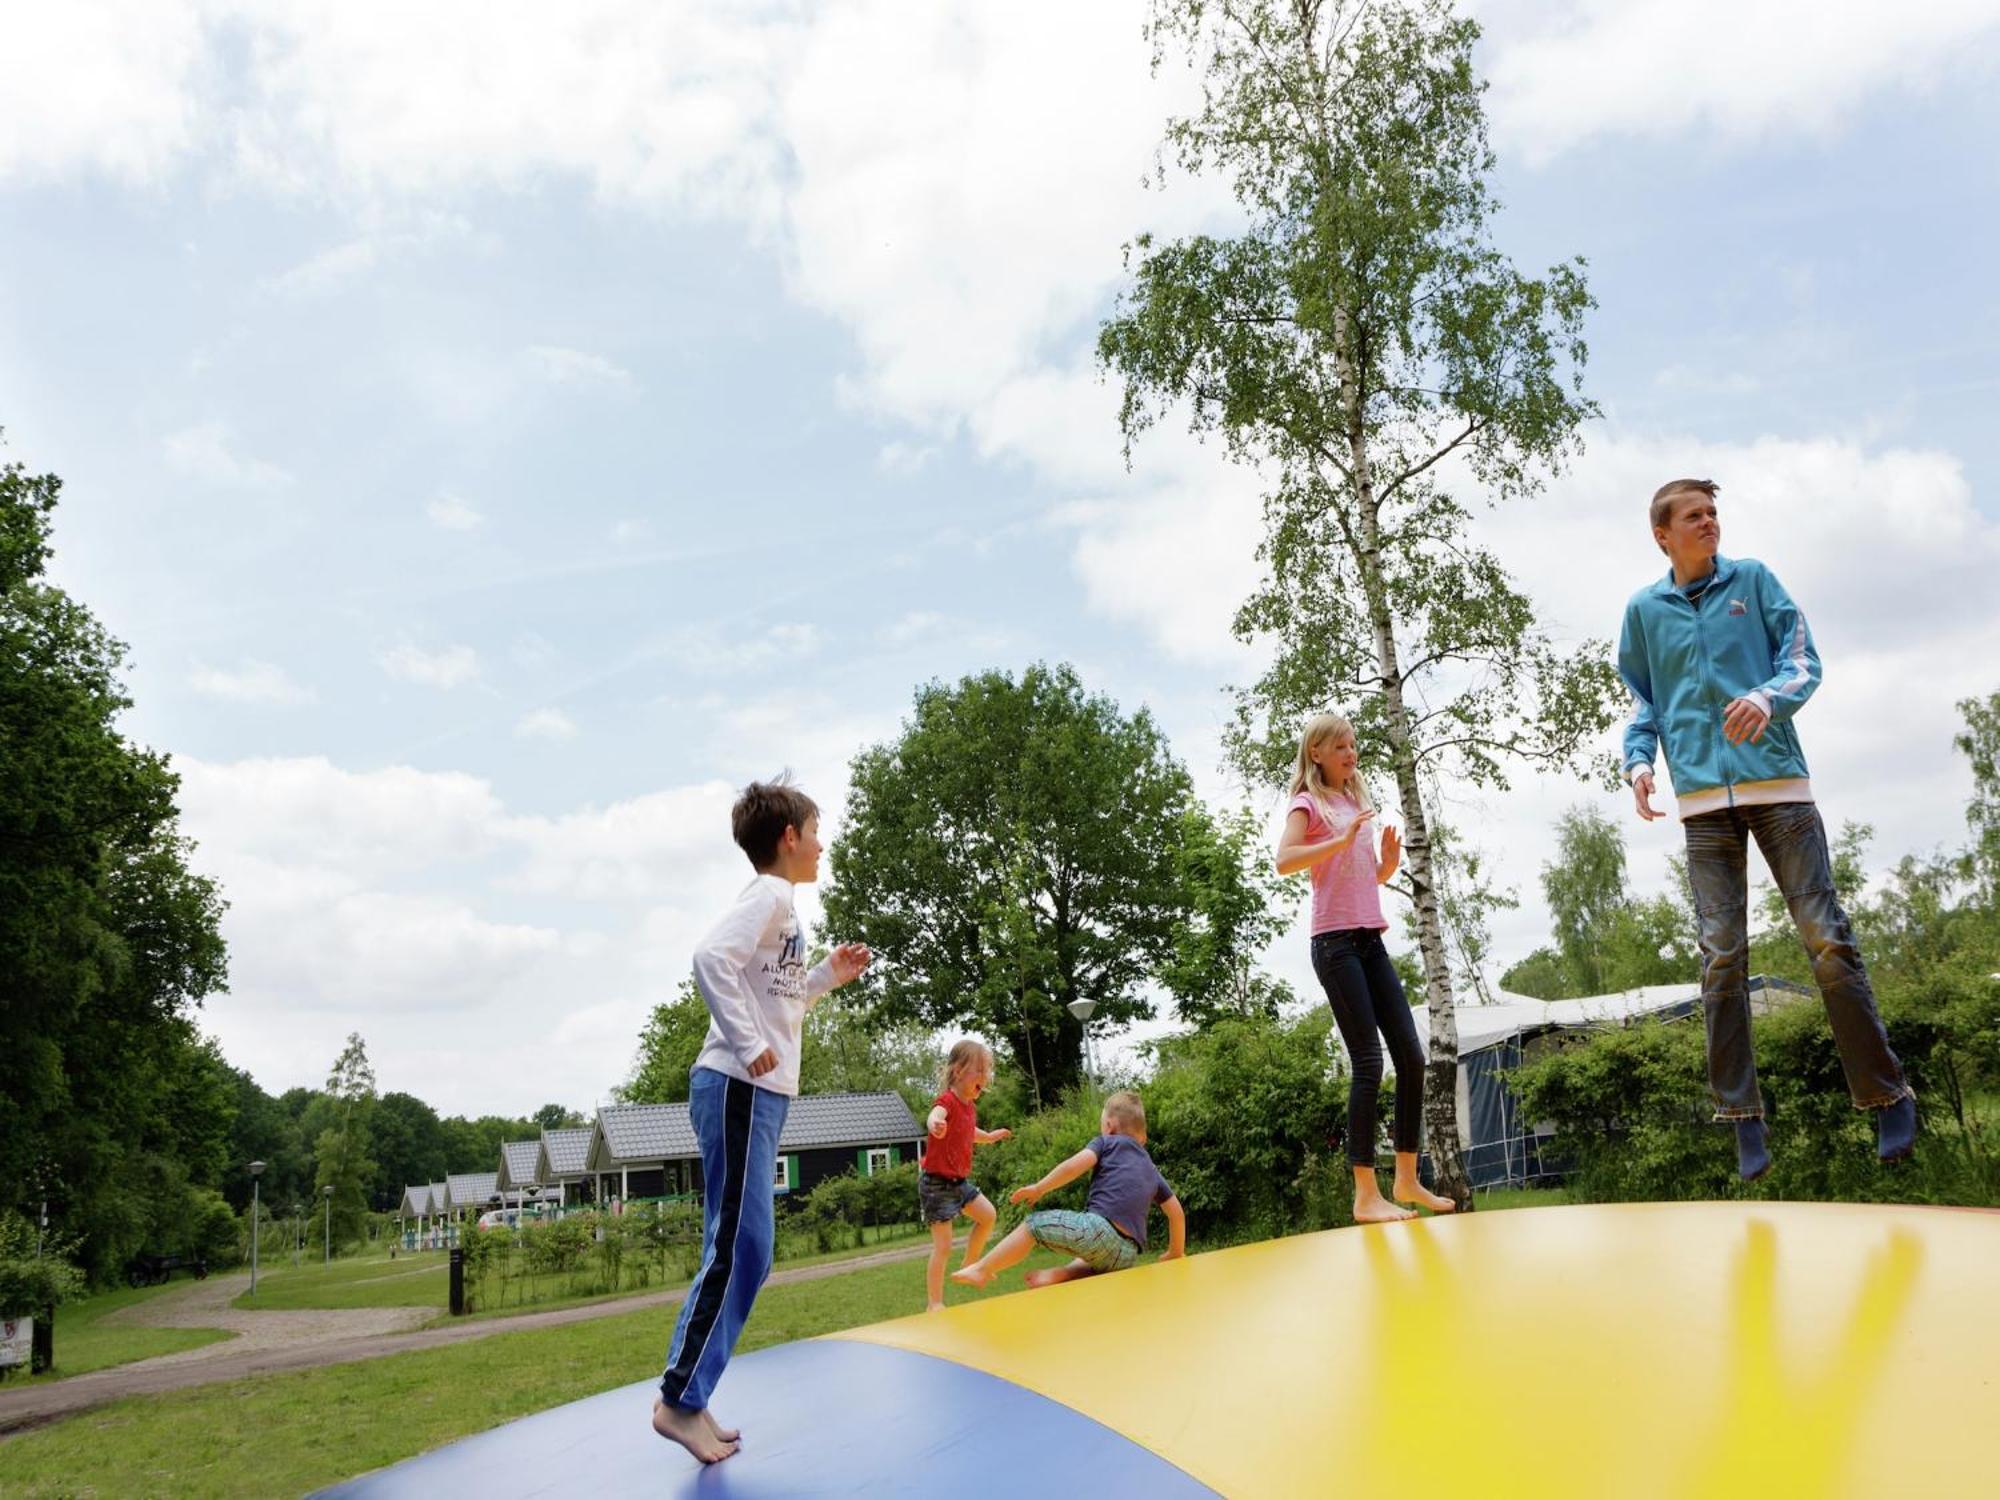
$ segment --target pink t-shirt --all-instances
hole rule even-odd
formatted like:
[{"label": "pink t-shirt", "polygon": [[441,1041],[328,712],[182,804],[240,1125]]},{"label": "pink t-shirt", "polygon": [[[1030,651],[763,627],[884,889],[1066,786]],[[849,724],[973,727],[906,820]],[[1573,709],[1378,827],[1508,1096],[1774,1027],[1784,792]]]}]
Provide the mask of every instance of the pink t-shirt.
[{"label": "pink t-shirt", "polygon": [[[1383,930],[1388,927],[1380,906],[1375,831],[1371,823],[1347,847],[1311,869],[1313,897],[1312,932],[1314,936],[1324,932],[1364,928]],[[1360,814],[1359,804],[1343,794],[1332,795],[1324,811],[1309,793],[1300,792],[1287,810],[1303,810],[1307,815],[1306,842],[1322,843],[1345,832]]]}]

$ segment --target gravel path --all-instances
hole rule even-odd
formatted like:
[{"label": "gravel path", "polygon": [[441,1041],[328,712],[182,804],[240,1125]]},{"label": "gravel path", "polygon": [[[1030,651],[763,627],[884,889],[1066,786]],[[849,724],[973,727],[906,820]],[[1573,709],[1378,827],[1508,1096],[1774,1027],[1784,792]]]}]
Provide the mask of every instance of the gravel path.
[{"label": "gravel path", "polygon": [[[529,1329],[553,1327],[679,1303],[685,1291],[680,1288],[546,1312],[455,1322],[432,1328],[417,1327],[437,1315],[438,1308],[403,1308],[249,1312],[227,1305],[249,1285],[247,1273],[212,1277],[187,1289],[121,1310],[104,1319],[161,1326],[227,1328],[239,1334],[233,1339],[51,1382],[0,1390],[0,1438],[115,1400],[269,1373],[353,1362]],[[774,1271],[769,1284],[792,1284],[840,1275],[856,1269],[923,1258],[929,1253],[928,1241],[817,1265]]]}]

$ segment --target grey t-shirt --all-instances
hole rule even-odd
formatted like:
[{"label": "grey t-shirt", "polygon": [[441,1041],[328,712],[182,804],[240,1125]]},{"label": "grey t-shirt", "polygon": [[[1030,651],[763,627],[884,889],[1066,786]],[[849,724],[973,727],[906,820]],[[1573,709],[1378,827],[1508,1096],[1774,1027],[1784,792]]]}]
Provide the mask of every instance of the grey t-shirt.
[{"label": "grey t-shirt", "polygon": [[1096,1137],[1088,1146],[1098,1159],[1087,1196],[1086,1211],[1101,1215],[1144,1250],[1150,1206],[1175,1195],[1141,1143],[1128,1136],[1109,1134]]}]

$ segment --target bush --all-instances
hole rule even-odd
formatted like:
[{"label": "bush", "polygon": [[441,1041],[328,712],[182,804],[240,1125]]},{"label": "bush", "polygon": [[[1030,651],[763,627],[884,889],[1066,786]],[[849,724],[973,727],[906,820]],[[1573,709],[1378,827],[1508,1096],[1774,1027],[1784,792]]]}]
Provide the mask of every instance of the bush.
[{"label": "bush", "polygon": [[[1138,1088],[1147,1109],[1150,1153],[1187,1211],[1190,1236],[1212,1243],[1284,1234],[1341,1223],[1347,1197],[1338,1191],[1330,1148],[1345,1108],[1345,1084],[1332,1068],[1329,1015],[1317,1009],[1296,1020],[1232,1017],[1156,1045],[1156,1074]],[[1098,1136],[1104,1092],[1089,1089],[1020,1122],[1011,1141],[975,1150],[974,1176],[1008,1223],[1018,1222],[1026,1210],[1007,1206],[1010,1191],[1036,1180]],[[1080,1206],[1085,1188],[1079,1183],[1050,1206]]]},{"label": "bush", "polygon": [[66,1243],[58,1238],[45,1241],[38,1256],[36,1230],[28,1220],[12,1212],[0,1211],[0,1318],[43,1317],[50,1308],[79,1297],[87,1287],[85,1273],[62,1258]]},{"label": "bush", "polygon": [[1978,1059],[1995,1001],[1891,990],[1878,996],[1889,1036],[1919,1097],[1925,1123],[1914,1162],[1887,1172],[1874,1160],[1874,1116],[1852,1108],[1828,1020],[1817,999],[1802,999],[1754,1022],[1756,1061],[1770,1129],[1773,1170],[1760,1184],[1746,1188],[1736,1180],[1732,1136],[1713,1121],[1700,1021],[1652,1021],[1592,1035],[1516,1071],[1509,1080],[1528,1118],[1553,1122],[1576,1196],[1590,1201],[1665,1200],[1748,1195],[1838,1201],[2000,1203],[2000,1173],[1983,1145],[1983,1122],[1962,1089],[1968,1058]]}]

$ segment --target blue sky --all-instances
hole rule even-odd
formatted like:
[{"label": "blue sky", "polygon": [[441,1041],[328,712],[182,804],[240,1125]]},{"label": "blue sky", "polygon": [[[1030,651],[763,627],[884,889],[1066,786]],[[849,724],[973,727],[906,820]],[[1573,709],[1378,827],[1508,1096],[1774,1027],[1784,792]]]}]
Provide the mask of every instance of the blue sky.
[{"label": "blue sky", "polygon": [[[55,573],[133,646],[131,733],[175,755],[200,862],[228,885],[234,985],[206,1011],[228,1054],[273,1090],[318,1079],[350,1029],[367,1036],[381,1083],[471,1113],[600,1100],[627,1071],[638,1026],[742,873],[725,829],[731,787],[790,763],[836,814],[852,754],[888,736],[921,681],[1062,658],[1127,706],[1149,705],[1218,806],[1239,795],[1216,766],[1224,687],[1254,666],[1225,627],[1255,573],[1256,479],[1164,427],[1128,471],[1089,349],[1131,235],[1227,222],[1217,184],[1139,185],[1184,76],[1149,77],[1137,7],[514,5],[153,4],[19,8],[0,69],[0,403],[10,457],[65,476]],[[1596,297],[1589,388],[1606,410],[1583,459],[1543,497],[1481,523],[1568,637],[1611,634],[1622,597],[1660,565],[1639,518],[1660,479],[1700,471],[1724,482],[1725,550],[1766,558],[1807,606],[1829,669],[1802,729],[1829,816],[1874,822],[1876,865],[1959,838],[1966,777],[1949,750],[1955,699],[2000,687],[2000,512],[1989,432],[2000,331],[1986,268],[1997,223],[1994,79],[2000,3],[1939,0],[1914,19],[1855,4],[1483,4],[1502,244],[1528,268],[1583,253]],[[1658,883],[1678,835],[1632,822],[1618,797],[1532,779],[1504,798],[1457,800],[1524,904],[1497,924],[1503,961],[1545,932],[1535,881],[1555,815],[1580,800],[1625,818],[1636,881]],[[1298,932],[1270,960],[1310,994]]]}]

